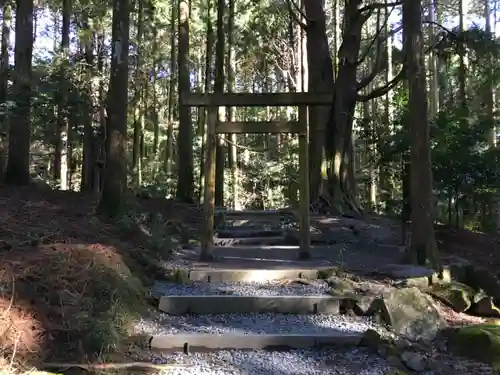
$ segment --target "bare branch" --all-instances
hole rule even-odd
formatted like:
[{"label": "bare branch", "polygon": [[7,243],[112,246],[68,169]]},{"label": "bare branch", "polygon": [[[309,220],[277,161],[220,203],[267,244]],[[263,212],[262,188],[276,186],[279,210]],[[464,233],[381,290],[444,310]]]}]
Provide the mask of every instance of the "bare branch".
[{"label": "bare branch", "polygon": [[371,72],[361,79],[361,80],[357,85],[357,89],[358,91],[367,86],[371,82],[372,82],[377,75],[380,71],[382,66],[383,46],[383,40],[380,36],[381,30],[384,29],[387,21],[387,19],[385,20],[384,25],[380,28],[380,19],[381,11],[379,8],[377,18],[377,24],[378,34],[375,40],[377,41],[376,56],[374,64]]},{"label": "bare branch", "polygon": [[399,73],[389,82],[385,85],[375,89],[370,93],[363,95],[358,94],[356,97],[356,101],[361,102],[365,102],[370,100],[384,95],[391,90],[396,87],[399,82],[403,80],[406,76],[406,69],[403,67]]},{"label": "bare branch", "polygon": [[384,30],[388,20],[388,17],[386,18],[384,23],[382,27],[380,27],[380,20],[381,12],[382,11],[378,10],[377,15],[377,31],[375,35],[371,41],[369,45],[362,54],[361,58],[358,60],[357,65],[359,65],[363,63],[369,54],[369,53],[375,42],[382,38],[380,38],[380,36],[382,32],[382,30]]},{"label": "bare branch", "polygon": [[369,10],[382,9],[389,7],[394,7],[402,5],[402,1],[395,1],[397,2],[387,3],[373,3],[365,6],[359,9],[360,12],[364,12]]}]

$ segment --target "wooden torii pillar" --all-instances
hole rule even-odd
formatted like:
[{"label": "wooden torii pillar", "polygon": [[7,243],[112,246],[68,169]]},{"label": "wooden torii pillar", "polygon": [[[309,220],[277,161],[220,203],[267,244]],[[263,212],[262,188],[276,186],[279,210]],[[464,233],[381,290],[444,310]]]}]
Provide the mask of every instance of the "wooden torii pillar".
[{"label": "wooden torii pillar", "polygon": [[[310,240],[309,163],[309,139],[308,106],[315,105],[332,105],[332,94],[294,93],[180,93],[181,105],[208,108],[208,120],[206,138],[206,151],[204,185],[204,223],[201,241],[201,259],[210,261],[212,257],[215,205],[215,174],[217,134],[282,133],[299,133],[299,171],[300,179],[299,194],[300,242],[299,259],[308,259],[310,255]],[[299,112],[298,121],[256,121],[234,122],[219,122],[217,113],[220,106],[234,107],[299,106]]]}]

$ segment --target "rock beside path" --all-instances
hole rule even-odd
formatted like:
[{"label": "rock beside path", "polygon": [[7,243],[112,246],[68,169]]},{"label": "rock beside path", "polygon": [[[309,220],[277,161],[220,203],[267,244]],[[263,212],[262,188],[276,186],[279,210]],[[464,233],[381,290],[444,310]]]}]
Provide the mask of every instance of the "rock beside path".
[{"label": "rock beside path", "polygon": [[446,285],[442,284],[434,284],[426,290],[429,294],[451,307],[457,312],[466,312],[472,305],[476,293],[472,287],[456,282],[452,282]]},{"label": "rock beside path", "polygon": [[396,289],[384,296],[379,297],[374,300],[367,313],[378,318],[383,323],[391,327],[393,332],[414,341],[424,340],[425,341],[432,341],[440,330],[446,327],[446,323],[443,317],[441,317],[431,297],[417,288],[414,287],[410,288]]},{"label": "rock beside path", "polygon": [[493,324],[480,324],[457,328],[448,332],[448,341],[450,350],[459,355],[486,363],[495,369],[500,371],[500,326]]}]

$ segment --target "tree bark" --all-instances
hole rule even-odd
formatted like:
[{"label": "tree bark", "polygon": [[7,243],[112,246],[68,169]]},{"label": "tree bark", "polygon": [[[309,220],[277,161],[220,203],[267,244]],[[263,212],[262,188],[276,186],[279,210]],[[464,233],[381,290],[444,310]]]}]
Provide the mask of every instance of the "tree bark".
[{"label": "tree bark", "polygon": [[408,78],[409,98],[409,110],[407,120],[409,124],[410,136],[410,158],[411,166],[410,175],[411,183],[410,187],[411,199],[411,252],[412,260],[416,260],[418,264],[423,265],[430,261],[433,266],[438,267],[437,247],[434,232],[433,201],[430,147],[426,79],[424,55],[424,40],[422,32],[421,0],[405,0],[403,4],[404,50]]},{"label": "tree bark", "polygon": [[15,50],[14,54],[15,64],[13,83],[13,96],[15,103],[15,107],[10,118],[9,141],[8,162],[5,177],[5,182],[10,184],[25,185],[30,182],[29,163],[31,123],[30,119],[32,74],[33,30],[33,11],[34,7],[33,0],[16,0],[16,21]]},{"label": "tree bark", "polygon": [[[214,31],[213,30],[211,15],[212,4],[211,0],[207,0],[207,4],[206,45],[205,65],[204,88],[204,92],[207,93],[210,91],[211,83],[211,78],[213,69],[212,65],[213,57]],[[200,136],[202,140],[202,145],[200,163],[200,178],[199,182],[200,186],[200,204],[204,195],[205,162],[206,154],[205,144],[206,146],[207,109],[201,107],[200,112],[201,117],[200,122],[201,123],[200,130]]]},{"label": "tree bark", "polygon": [[[224,16],[225,0],[217,0],[217,21],[216,25],[217,31],[217,36],[215,66],[214,93],[215,92],[223,93],[225,80],[224,75],[225,34],[224,25]],[[225,144],[223,134],[217,135],[216,158],[215,183],[215,206],[224,206],[224,183],[225,161]],[[218,121],[223,121],[225,117],[225,107],[219,107],[218,114]]]},{"label": "tree bark", "polygon": [[67,75],[70,41],[69,35],[70,31],[71,0],[62,0],[61,46],[60,44],[61,58],[59,72],[59,85],[57,99],[57,137],[55,151],[55,170],[58,177],[61,190],[69,190],[69,156],[68,158],[69,148],[68,142],[70,127],[69,123],[68,102],[69,88],[66,73]]},{"label": "tree bark", "polygon": [[165,158],[165,171],[169,180],[173,174],[173,167],[174,149],[173,145],[174,123],[176,112],[174,96],[175,88],[177,83],[176,68],[177,60],[175,31],[177,15],[176,9],[175,0],[172,0],[171,9],[171,26],[170,31],[171,35],[170,42],[170,73],[168,97],[167,135]]},{"label": "tree bark", "polygon": [[127,117],[128,89],[128,61],[130,10],[130,0],[113,0],[112,39],[112,53],[109,90],[107,100],[107,110],[108,118],[106,126],[106,157],[102,195],[97,210],[112,217],[121,213],[124,204],[127,187]]},{"label": "tree bark", "polygon": [[[228,92],[233,92],[235,87],[236,63],[234,49],[234,36],[235,0],[229,0],[229,10],[227,31],[228,39],[227,64],[228,86]],[[235,211],[240,209],[239,196],[238,192],[239,188],[238,169],[238,164],[237,162],[238,154],[236,145],[237,141],[237,134],[229,134],[230,143],[228,145],[229,152],[228,157],[228,162],[231,173],[231,195],[232,207]],[[236,121],[235,108],[229,107],[227,109],[227,121]]]},{"label": "tree bark", "polygon": [[353,0],[346,3],[344,13],[344,25],[341,45],[338,56],[339,60],[338,70],[334,90],[334,102],[327,127],[326,142],[326,157],[328,181],[327,195],[331,200],[330,204],[342,213],[361,214],[361,208],[356,197],[357,187],[355,183],[352,137],[354,115],[357,98],[357,74],[358,58],[361,42],[362,28],[368,17],[360,14],[361,0]]},{"label": "tree bark", "polygon": [[[308,79],[307,91],[312,93],[317,92],[334,92],[334,74],[326,31],[326,19],[322,1],[304,1],[306,16],[308,20],[307,31],[307,57]],[[309,154],[310,184],[311,202],[315,202],[322,193],[323,183],[322,166],[324,154],[324,133],[319,129],[318,125],[327,123],[329,118],[330,110],[329,106],[317,106],[309,108],[310,140]]]},{"label": "tree bark", "polygon": [[137,24],[136,45],[137,51],[135,71],[134,98],[133,97],[134,109],[134,122],[133,145],[132,166],[134,181],[135,190],[140,188],[142,180],[142,165],[141,161],[142,157],[141,148],[144,118],[144,111],[142,98],[144,90],[143,64],[144,58],[143,38],[144,30],[144,9],[143,0],[137,0]]},{"label": "tree bark", "polygon": [[[180,104],[179,111],[178,163],[177,162],[178,179],[176,196],[179,200],[187,202],[192,202],[194,193],[193,161],[192,127],[191,108]],[[179,42],[178,55],[178,88],[179,96],[190,91],[189,52],[189,16],[190,6],[188,0],[182,0],[179,14],[178,33]]]},{"label": "tree bark", "polygon": [[[10,31],[12,19],[12,5],[9,0],[4,2],[3,9],[2,36],[1,44],[0,69],[0,103],[7,104],[8,94],[9,64]],[[8,124],[8,109],[3,107],[0,119],[0,181],[4,179],[6,156],[8,148],[8,137],[7,137],[9,129]]]},{"label": "tree bark", "polygon": [[84,24],[85,35],[82,41],[84,45],[84,51],[86,67],[85,68],[85,78],[84,87],[85,97],[82,104],[83,110],[84,133],[83,146],[83,155],[82,178],[81,189],[85,192],[90,192],[94,191],[94,170],[96,163],[94,149],[94,129],[92,125],[93,110],[92,99],[93,91],[92,80],[94,61],[93,47],[91,31],[89,25],[88,15],[85,15]]}]

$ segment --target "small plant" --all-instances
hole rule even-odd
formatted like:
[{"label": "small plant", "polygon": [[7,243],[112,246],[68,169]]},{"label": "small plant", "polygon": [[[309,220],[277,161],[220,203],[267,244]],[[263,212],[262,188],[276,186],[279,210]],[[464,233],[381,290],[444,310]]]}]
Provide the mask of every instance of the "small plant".
[{"label": "small plant", "polygon": [[158,254],[162,259],[166,259],[170,256],[172,252],[178,245],[178,241],[169,233],[165,223],[161,214],[157,214],[152,218],[149,226],[150,232],[150,236],[148,241],[148,245],[150,250]]},{"label": "small plant", "polygon": [[345,246],[343,246],[340,250],[339,252],[340,256],[340,262],[339,271],[341,271],[342,272],[345,268],[345,259],[344,254],[346,251],[347,250]]},{"label": "small plant", "polygon": [[189,275],[188,271],[178,268],[174,270],[174,272],[169,276],[169,280],[176,283],[181,284],[185,284],[189,282]]},{"label": "small plant", "polygon": [[330,267],[332,268],[323,269],[319,270],[317,276],[318,279],[326,280],[335,275],[336,275],[337,271],[336,267]]},{"label": "small plant", "polygon": [[130,214],[125,213],[119,217],[116,223],[120,230],[127,231],[131,230],[134,226],[136,224],[136,220],[134,216]]}]

